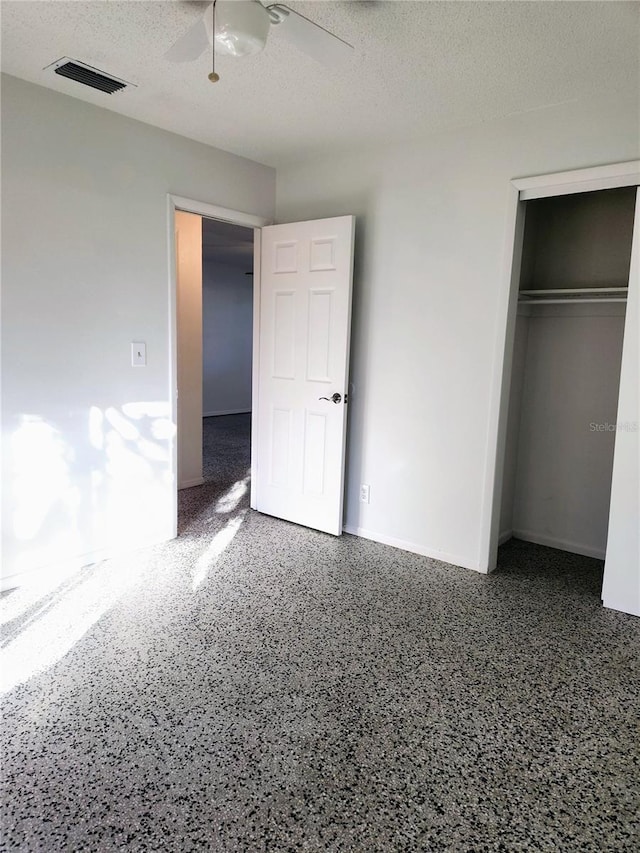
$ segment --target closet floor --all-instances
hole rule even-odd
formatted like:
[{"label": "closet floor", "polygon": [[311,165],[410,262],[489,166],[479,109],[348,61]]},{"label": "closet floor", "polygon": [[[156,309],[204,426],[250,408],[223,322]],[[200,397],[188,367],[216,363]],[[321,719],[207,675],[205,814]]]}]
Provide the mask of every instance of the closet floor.
[{"label": "closet floor", "polygon": [[585,603],[588,599],[600,603],[604,565],[604,561],[540,545],[513,538],[499,548],[497,571],[508,573],[511,578],[525,580],[532,585],[528,592],[547,590],[551,586],[559,592],[584,599]]}]

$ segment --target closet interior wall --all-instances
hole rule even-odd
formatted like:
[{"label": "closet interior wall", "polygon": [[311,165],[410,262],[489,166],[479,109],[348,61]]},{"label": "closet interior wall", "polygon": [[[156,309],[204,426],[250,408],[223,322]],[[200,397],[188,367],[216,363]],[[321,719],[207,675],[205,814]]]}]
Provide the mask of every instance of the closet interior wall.
[{"label": "closet interior wall", "polygon": [[[625,293],[616,289],[628,287],[635,203],[635,186],[616,189],[526,201],[524,238],[507,431],[500,542],[513,537],[581,554],[605,559],[625,313]],[[537,290],[536,296],[524,295]]]}]

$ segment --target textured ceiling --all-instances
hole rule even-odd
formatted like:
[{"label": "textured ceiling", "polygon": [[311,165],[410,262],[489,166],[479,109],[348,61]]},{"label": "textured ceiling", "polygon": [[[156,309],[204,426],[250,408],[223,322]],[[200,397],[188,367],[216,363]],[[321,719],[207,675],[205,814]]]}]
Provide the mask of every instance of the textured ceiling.
[{"label": "textured ceiling", "polygon": [[[447,127],[474,123],[573,100],[638,91],[639,3],[633,2],[418,2],[365,0],[292,2],[288,4],[356,46],[352,60],[342,68],[325,68],[291,47],[273,27],[264,53],[241,59],[220,56],[217,64],[222,80],[213,86],[207,79],[210,56],[189,64],[170,64],[162,55],[202,12],[207,4],[187,2],[92,0],[33,2],[3,1],[2,6],[2,71],[212,145],[276,166],[317,153],[413,139]],[[136,88],[109,97],[41,69],[63,56],[75,58],[137,84]]]}]

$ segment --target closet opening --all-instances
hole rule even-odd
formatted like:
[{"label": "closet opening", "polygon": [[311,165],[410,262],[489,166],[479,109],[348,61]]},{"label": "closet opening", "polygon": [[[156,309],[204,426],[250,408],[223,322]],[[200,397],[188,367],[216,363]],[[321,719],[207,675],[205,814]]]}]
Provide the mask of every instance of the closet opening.
[{"label": "closet opening", "polygon": [[[638,424],[618,422],[618,404],[637,188],[627,186],[520,201],[524,224],[505,441],[499,543],[526,550],[525,542],[557,549],[548,558],[558,566],[573,555],[605,561],[616,437],[622,429],[637,430]],[[603,581],[601,570],[597,593]]]}]

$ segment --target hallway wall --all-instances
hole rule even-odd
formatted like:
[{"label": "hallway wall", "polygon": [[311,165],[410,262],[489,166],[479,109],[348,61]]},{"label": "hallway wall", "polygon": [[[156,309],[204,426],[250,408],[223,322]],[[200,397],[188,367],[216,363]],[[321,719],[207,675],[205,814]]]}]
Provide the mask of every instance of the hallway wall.
[{"label": "hallway wall", "polygon": [[247,263],[233,265],[220,263],[214,259],[204,257],[203,265],[203,416],[251,412],[253,323],[253,278],[247,272]]}]

